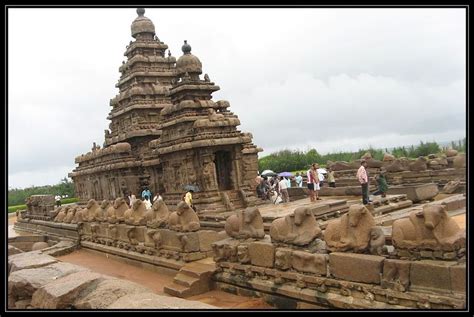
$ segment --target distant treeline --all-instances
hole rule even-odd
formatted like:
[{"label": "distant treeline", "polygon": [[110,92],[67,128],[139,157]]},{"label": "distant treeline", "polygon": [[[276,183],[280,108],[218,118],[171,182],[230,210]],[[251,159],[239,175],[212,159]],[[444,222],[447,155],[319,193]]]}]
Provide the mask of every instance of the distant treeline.
[{"label": "distant treeline", "polygon": [[401,147],[397,147],[390,150],[386,149],[375,149],[371,148],[365,149],[360,149],[355,152],[345,152],[331,153],[323,155],[319,154],[316,149],[312,149],[305,152],[298,150],[283,150],[269,155],[259,159],[259,170],[262,171],[268,169],[278,172],[287,171],[295,171],[307,169],[313,163],[317,163],[324,166],[328,160],[333,161],[346,161],[348,162],[359,159],[367,152],[370,152],[373,158],[378,160],[382,160],[385,153],[389,153],[397,157],[417,158],[421,156],[426,156],[430,154],[436,154],[450,147],[460,152],[465,152],[466,148],[466,138],[462,140],[451,142],[450,146],[441,146],[435,142],[422,142],[417,146]]},{"label": "distant treeline", "polygon": [[74,186],[72,181],[69,181],[66,177],[61,180],[61,182],[55,185],[35,186],[23,189],[9,189],[8,194],[8,206],[21,205],[25,203],[26,198],[32,195],[54,195],[58,194],[62,196],[67,194],[69,198],[74,198]]}]

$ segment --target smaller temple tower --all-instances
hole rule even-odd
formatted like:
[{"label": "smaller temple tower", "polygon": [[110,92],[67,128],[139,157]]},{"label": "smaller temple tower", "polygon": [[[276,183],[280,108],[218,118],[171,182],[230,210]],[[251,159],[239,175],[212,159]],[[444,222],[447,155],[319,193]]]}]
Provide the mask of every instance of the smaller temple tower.
[{"label": "smaller temple tower", "polygon": [[182,47],[183,55],[176,61],[176,73],[177,79],[170,91],[171,105],[165,107],[161,112],[160,124],[162,133],[160,139],[149,143],[154,149],[152,154],[158,156],[162,170],[164,190],[168,201],[180,201],[186,185],[193,185],[199,188],[198,192],[194,194],[194,202],[198,207],[198,211],[215,212],[227,211],[247,206],[256,202],[255,194],[251,185],[252,180],[256,177],[258,168],[258,159],[257,154],[261,149],[252,144],[252,134],[244,133],[236,129],[240,122],[237,116],[228,110],[229,102],[222,100],[214,102],[211,95],[220,88],[212,82],[207,74],[201,79],[202,65],[198,57],[191,54],[191,46],[185,41]]}]

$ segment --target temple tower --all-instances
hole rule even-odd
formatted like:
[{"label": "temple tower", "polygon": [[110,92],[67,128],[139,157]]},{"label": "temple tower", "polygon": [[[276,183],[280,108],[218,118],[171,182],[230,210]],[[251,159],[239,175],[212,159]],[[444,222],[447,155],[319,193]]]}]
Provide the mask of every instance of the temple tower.
[{"label": "temple tower", "polygon": [[194,201],[199,210],[210,212],[228,211],[255,203],[255,194],[251,186],[251,181],[257,176],[258,162],[257,153],[262,150],[252,144],[252,134],[244,133],[236,129],[240,122],[237,116],[228,110],[229,102],[223,100],[214,102],[211,95],[220,88],[212,82],[207,74],[201,79],[202,65],[198,57],[191,54],[191,46],[185,41],[182,47],[183,55],[176,61],[176,70],[177,80],[170,91],[171,105],[166,106],[161,112],[161,121],[160,125],[162,132],[161,139],[149,143],[154,149],[153,154],[159,157],[163,178],[167,181],[163,183],[167,200],[177,201],[181,198],[185,185],[193,185],[199,188],[199,192],[195,193]]},{"label": "temple tower", "polygon": [[101,199],[111,199],[131,193],[138,195],[144,186],[150,185],[150,176],[142,166],[144,157],[150,154],[148,143],[161,135],[159,127],[160,113],[161,109],[171,104],[169,96],[169,90],[175,75],[175,66],[176,60],[170,53],[166,44],[160,41],[155,32],[155,27],[152,21],[144,16],[145,10],[140,7],[137,11],[138,16],[131,25],[131,36],[135,39],[128,44],[124,55],[127,59],[123,62],[119,69],[121,76],[116,86],[119,90],[118,94],[110,100],[111,111],[106,119],[110,119],[109,129],[105,130],[105,140],[103,150],[94,144],[92,151],[75,159],[79,165],[69,176],[73,178],[76,188],[76,195],[85,200],[90,198]]}]

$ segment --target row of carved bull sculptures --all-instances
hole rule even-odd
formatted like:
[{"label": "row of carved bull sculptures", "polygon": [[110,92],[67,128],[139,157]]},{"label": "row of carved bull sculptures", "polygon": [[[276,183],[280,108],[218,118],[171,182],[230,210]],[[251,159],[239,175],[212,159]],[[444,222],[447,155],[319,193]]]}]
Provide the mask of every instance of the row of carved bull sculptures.
[{"label": "row of carved bull sculptures", "polygon": [[[320,228],[314,216],[308,207],[297,207],[292,214],[274,220],[270,227],[270,235],[272,242],[304,247],[309,245],[317,239],[324,239],[328,251],[356,252],[363,253],[381,254],[385,243],[385,237],[381,227],[376,226],[371,212],[363,205],[351,205],[349,211],[340,217],[329,222],[324,232]],[[146,209],[145,204],[140,200],[136,200],[130,209],[123,198],[117,198],[112,205],[109,201],[105,200],[99,205],[94,199],[89,200],[85,208],[65,206],[55,217],[54,222],[76,223],[93,222],[124,223],[129,225],[144,226],[151,228],[167,228],[175,231],[188,232],[198,231],[200,227],[199,219],[195,212],[184,202],[179,203],[176,211],[170,212],[164,201],[160,200],[155,201],[151,209]],[[455,251],[465,247],[465,231],[461,229],[455,221],[449,217],[444,206],[432,204],[424,206],[422,210],[416,210],[411,212],[408,217],[394,221],[392,228],[392,243],[394,247],[404,249]],[[262,217],[257,207],[248,207],[227,218],[225,225],[225,230],[228,236],[238,239],[263,239],[265,235]]]},{"label": "row of carved bull sculptures", "polygon": [[[351,252],[381,254],[385,243],[385,236],[381,227],[376,226],[371,212],[363,205],[352,205],[347,213],[339,218],[329,222],[324,232],[320,228],[310,209],[306,207],[299,207],[291,214],[273,221],[270,228],[270,236],[273,243],[282,243],[302,247],[309,245],[316,239],[323,238],[326,243],[328,251]],[[401,249],[432,250],[453,251],[465,247],[465,231],[461,229],[455,221],[449,217],[443,205],[425,205],[422,210],[412,211],[408,217],[394,221],[392,228],[392,242],[394,247]],[[228,218],[225,227],[226,233],[230,236],[237,239],[264,239],[263,221],[257,207],[250,207]]]},{"label": "row of carved bull sculptures", "polygon": [[77,223],[91,222],[124,223],[129,225],[144,226],[152,228],[167,228],[177,231],[189,232],[199,230],[200,226],[198,217],[194,211],[184,202],[179,203],[176,211],[170,212],[165,202],[160,199],[154,202],[151,209],[147,209],[143,201],[138,199],[134,201],[130,209],[124,198],[118,198],[112,203],[108,200],[103,200],[101,204],[93,199],[89,200],[85,208],[81,208],[79,205],[61,207],[53,222],[79,224]]}]

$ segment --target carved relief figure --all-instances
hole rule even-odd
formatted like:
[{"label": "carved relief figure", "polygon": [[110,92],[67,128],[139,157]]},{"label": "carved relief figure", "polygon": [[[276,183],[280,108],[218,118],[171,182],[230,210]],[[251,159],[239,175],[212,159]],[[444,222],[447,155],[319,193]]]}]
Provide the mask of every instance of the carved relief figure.
[{"label": "carved relief figure", "polygon": [[465,246],[465,233],[454,220],[450,218],[446,211],[445,205],[425,205],[422,211],[414,211],[410,213],[409,217],[394,221],[392,228],[392,237],[393,245],[397,248],[405,248],[410,249],[415,248],[420,249],[443,250],[448,251],[461,248]]},{"label": "carved relief figure", "polygon": [[71,222],[74,218],[76,212],[76,208],[67,208],[67,212],[66,217],[65,217],[63,222],[66,223],[71,223]]},{"label": "carved relief figure", "polygon": [[168,220],[171,213],[170,212],[165,202],[161,199],[157,199],[152,205],[152,209],[147,211],[145,215],[147,222],[147,226],[151,228],[162,228],[167,226]]},{"label": "carved relief figure", "polygon": [[191,231],[195,231],[199,230],[200,226],[199,218],[194,211],[188,204],[181,200],[177,207],[177,211],[170,214],[169,221],[169,226],[171,230],[186,232]]},{"label": "carved relief figure", "polygon": [[272,241],[276,241],[298,245],[306,245],[308,244],[321,235],[321,231],[311,211],[308,207],[299,207],[294,210],[293,214],[285,216],[286,217],[275,219],[272,223],[270,229],[270,234]]},{"label": "carved relief figure", "polygon": [[217,185],[216,168],[215,163],[210,159],[206,159],[204,162],[202,173],[203,173],[203,178],[205,187],[207,190],[211,190],[216,189]]},{"label": "carved relief figure", "polygon": [[369,245],[371,229],[375,226],[375,222],[371,213],[364,205],[351,205],[348,212],[338,219],[329,222],[325,231],[324,236],[329,251],[343,251],[362,252],[368,249]]},{"label": "carved relief figure", "polygon": [[125,223],[131,225],[144,225],[146,224],[146,220],[145,215],[147,211],[145,203],[140,199],[136,199],[133,203],[131,208],[126,211],[125,212],[123,216],[124,218]]},{"label": "carved relief figure", "polygon": [[257,207],[249,207],[244,210],[241,210],[227,218],[225,225],[225,230],[228,235],[235,238],[241,238],[246,239],[248,238],[261,239],[265,236],[263,225],[263,220],[259,211]]}]

